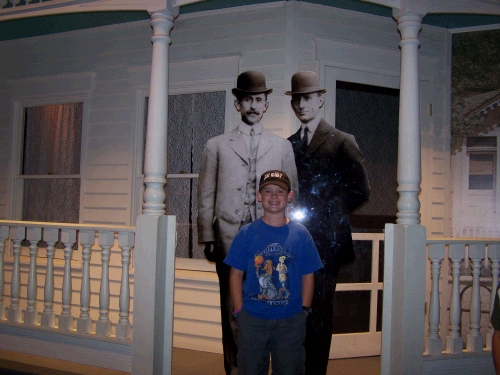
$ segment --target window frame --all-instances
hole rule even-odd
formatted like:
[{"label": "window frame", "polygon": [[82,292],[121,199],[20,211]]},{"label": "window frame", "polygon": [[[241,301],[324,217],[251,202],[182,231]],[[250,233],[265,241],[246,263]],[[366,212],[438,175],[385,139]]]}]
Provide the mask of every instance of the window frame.
[{"label": "window frame", "polygon": [[[467,191],[476,195],[490,195],[491,193],[495,194],[498,187],[497,182],[499,173],[498,172],[498,158],[499,154],[498,149],[499,146],[498,141],[498,137],[494,135],[490,136],[486,135],[484,137],[496,138],[496,146],[467,146],[467,139],[465,140],[466,156],[467,163],[465,171],[467,176],[466,187]],[[485,154],[492,155],[493,169],[493,179],[492,183],[493,185],[491,189],[470,189],[470,171],[471,155],[487,155]]]},{"label": "window frame", "polygon": [[[136,110],[137,116],[135,158],[134,198],[132,210],[133,219],[132,221],[134,226],[137,217],[142,213],[142,201],[144,189],[144,175],[142,170],[144,153],[143,147],[144,143],[143,129],[146,98],[149,96],[149,90],[145,89],[136,90]],[[222,79],[214,81],[179,83],[174,84],[169,86],[169,95],[178,95],[225,91],[226,95],[225,112],[225,127],[224,132],[227,133],[233,129],[234,119],[236,114],[234,106],[234,98],[231,91],[234,85],[234,79]],[[199,271],[215,271],[215,266],[204,259],[177,258],[176,259],[176,269]],[[166,179],[179,178],[186,178],[197,179],[199,174],[167,174]]]},{"label": "window frame", "polygon": [[[83,200],[84,191],[85,159],[84,145],[87,143],[88,125],[88,95],[75,95],[73,96],[53,96],[48,98],[38,99],[19,100],[14,103],[14,140],[13,144],[12,177],[12,192],[11,197],[12,201],[10,213],[11,220],[21,220],[22,216],[24,185],[24,181],[34,177],[27,177],[22,174],[22,169],[24,145],[25,117],[25,109],[29,107],[74,103],[78,102],[82,103],[83,108],[82,117],[82,131],[80,157],[80,173],[77,175],[65,175],[65,178],[80,178],[80,191],[79,206],[80,214],[78,223],[82,224]],[[56,178],[53,176],[37,175],[37,178]]]}]

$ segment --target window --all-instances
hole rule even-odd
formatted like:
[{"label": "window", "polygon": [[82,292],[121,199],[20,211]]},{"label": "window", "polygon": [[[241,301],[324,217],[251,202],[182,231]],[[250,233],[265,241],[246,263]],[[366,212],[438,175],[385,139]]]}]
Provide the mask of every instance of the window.
[{"label": "window", "polygon": [[469,190],[495,190],[496,170],[496,157],[497,137],[467,137],[467,149],[469,160],[469,181],[468,186]]},{"label": "window", "polygon": [[[225,127],[226,91],[209,92],[175,95],[170,95],[168,104],[169,116],[167,134],[167,178],[166,193],[167,215],[177,215],[177,238],[176,257],[204,259],[203,249],[198,245],[197,225],[197,182],[201,161],[201,156],[206,143],[212,137],[224,133]],[[145,119],[144,136],[146,132],[147,113]],[[148,107],[146,98],[146,112]]]},{"label": "window", "polygon": [[21,176],[23,193],[22,220],[35,221],[79,223],[80,191],[80,164],[82,129],[83,102],[60,104],[24,108],[24,131],[23,154]]}]

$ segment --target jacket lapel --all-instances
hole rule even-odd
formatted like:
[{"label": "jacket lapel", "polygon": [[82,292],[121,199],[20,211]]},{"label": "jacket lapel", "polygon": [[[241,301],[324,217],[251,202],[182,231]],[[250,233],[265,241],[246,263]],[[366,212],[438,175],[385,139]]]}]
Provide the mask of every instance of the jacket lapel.
[{"label": "jacket lapel", "polygon": [[301,140],[300,135],[301,131],[301,127],[299,127],[298,131],[292,135],[288,138],[290,142],[291,142],[294,149],[298,146],[295,145]]},{"label": "jacket lapel", "polygon": [[258,160],[270,150],[272,146],[272,142],[270,141],[265,129],[263,129],[261,133],[258,147],[257,152],[257,160]]},{"label": "jacket lapel", "polygon": [[230,139],[229,145],[238,156],[244,161],[248,164],[248,158],[246,148],[242,136],[238,130],[239,129],[235,129],[229,133]]},{"label": "jacket lapel", "polygon": [[326,137],[331,133],[331,129],[332,127],[323,119],[321,119],[320,123],[319,123],[317,128],[313,135],[313,136],[309,145],[308,151],[309,153],[313,153],[326,141]]}]

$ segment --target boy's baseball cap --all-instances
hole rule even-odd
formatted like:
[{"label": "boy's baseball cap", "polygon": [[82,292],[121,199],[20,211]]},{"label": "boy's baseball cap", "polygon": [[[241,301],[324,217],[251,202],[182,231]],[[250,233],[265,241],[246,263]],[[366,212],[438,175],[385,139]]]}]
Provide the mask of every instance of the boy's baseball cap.
[{"label": "boy's baseball cap", "polygon": [[260,191],[265,185],[273,184],[278,186],[290,192],[291,187],[289,178],[286,173],[279,170],[269,170],[271,171],[264,172],[261,176],[260,180],[259,189]]}]

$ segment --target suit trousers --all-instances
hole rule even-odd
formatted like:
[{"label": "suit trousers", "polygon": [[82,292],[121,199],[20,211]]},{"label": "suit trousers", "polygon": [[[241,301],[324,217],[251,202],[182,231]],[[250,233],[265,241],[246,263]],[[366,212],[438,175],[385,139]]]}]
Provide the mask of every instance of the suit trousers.
[{"label": "suit trousers", "polygon": [[315,272],[315,286],[312,304],[312,311],[307,320],[305,345],[306,351],[306,375],[326,375],[327,371],[332,334],[333,324],[333,307],[334,297],[338,273],[338,268],[328,272],[322,269]]},{"label": "suit trousers", "polygon": [[224,366],[226,375],[238,375],[237,358],[237,346],[238,328],[236,320],[233,316],[234,308],[230,293],[229,277],[230,273],[230,266],[226,265],[223,261],[216,262],[216,269],[219,281],[220,295],[221,324],[222,326],[222,338],[224,362]]},{"label": "suit trousers", "polygon": [[[220,299],[221,320],[222,330],[222,338],[224,361],[224,367],[227,375],[238,375],[237,358],[237,354],[238,348],[237,344],[238,332],[238,328],[236,320],[233,315],[234,307],[231,296],[229,279],[231,267],[225,264],[222,259],[216,262],[216,271],[219,279]],[[250,211],[250,207],[244,220],[241,223],[240,228],[252,221]],[[220,254],[224,253],[223,249],[219,249]]]}]

